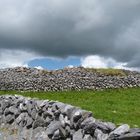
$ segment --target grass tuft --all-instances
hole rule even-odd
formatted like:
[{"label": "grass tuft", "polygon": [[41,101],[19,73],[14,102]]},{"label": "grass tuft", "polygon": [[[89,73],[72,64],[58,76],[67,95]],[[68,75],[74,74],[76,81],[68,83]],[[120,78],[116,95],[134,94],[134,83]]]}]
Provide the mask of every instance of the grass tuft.
[{"label": "grass tuft", "polygon": [[96,69],[92,68],[87,68],[85,69],[91,72],[95,72],[106,75],[107,76],[126,76],[126,73],[121,69],[105,68],[100,68]]}]

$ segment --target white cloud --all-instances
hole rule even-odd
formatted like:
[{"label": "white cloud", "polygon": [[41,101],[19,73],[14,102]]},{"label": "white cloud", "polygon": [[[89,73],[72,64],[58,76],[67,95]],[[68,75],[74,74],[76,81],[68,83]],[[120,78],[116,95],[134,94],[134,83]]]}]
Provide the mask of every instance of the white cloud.
[{"label": "white cloud", "polygon": [[41,70],[45,69],[41,66],[37,66],[34,68]]},{"label": "white cloud", "polygon": [[82,65],[83,67],[87,67],[92,68],[93,67],[98,68],[102,68],[100,67],[106,68],[107,66],[105,62],[104,64],[103,58],[102,58],[98,56],[88,56],[84,58],[82,58],[81,62],[82,60]]},{"label": "white cloud", "polygon": [[14,67],[21,66],[28,67],[28,61],[29,61],[35,58],[35,54],[29,52],[16,50],[2,50],[1,48],[0,53],[0,68]]},{"label": "white cloud", "polygon": [[83,67],[94,68],[109,68],[107,67],[113,68],[117,68],[122,69],[127,67],[124,66],[128,64],[126,63],[121,63],[117,62],[111,58],[107,58],[101,57],[97,55],[91,55],[86,57],[85,57],[81,59],[81,64]]},{"label": "white cloud", "polygon": [[75,66],[71,65],[68,65],[67,68],[73,68]]}]

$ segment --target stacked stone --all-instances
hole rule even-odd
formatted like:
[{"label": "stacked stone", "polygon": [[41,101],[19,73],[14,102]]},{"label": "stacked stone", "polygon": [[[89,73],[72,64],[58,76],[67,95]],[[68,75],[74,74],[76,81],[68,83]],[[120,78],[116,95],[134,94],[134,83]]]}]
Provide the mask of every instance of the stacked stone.
[{"label": "stacked stone", "polygon": [[12,68],[0,70],[0,90],[9,90],[38,91],[57,91],[76,90],[89,89],[94,90],[112,88],[117,88],[136,87],[140,87],[140,73],[136,72],[133,72],[124,70],[125,75],[107,75],[95,71],[93,72],[81,67],[74,68],[70,68],[59,70],[54,71],[40,70],[28,68],[18,67],[16,68]]},{"label": "stacked stone", "polygon": [[[4,96],[0,96],[0,127],[1,125],[0,137],[6,137],[5,139],[13,140],[17,139],[36,140],[140,140],[140,129],[131,129],[127,124],[117,127],[113,123],[109,122],[105,122],[95,119],[92,115],[92,113],[70,105],[59,102],[26,98],[17,95],[13,96],[6,95]],[[14,133],[9,133],[5,134],[7,129],[13,130]]]}]

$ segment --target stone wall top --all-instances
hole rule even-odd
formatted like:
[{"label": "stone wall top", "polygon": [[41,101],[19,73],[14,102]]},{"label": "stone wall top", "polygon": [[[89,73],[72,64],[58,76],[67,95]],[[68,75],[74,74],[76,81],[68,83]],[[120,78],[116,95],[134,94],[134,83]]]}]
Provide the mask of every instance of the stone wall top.
[{"label": "stone wall top", "polygon": [[18,68],[11,68],[0,70],[0,90],[20,90],[41,91],[56,91],[77,90],[81,90],[86,89],[95,90],[111,88],[115,88],[134,87],[140,87],[140,73],[131,71],[123,70],[114,74],[110,73],[99,72],[98,70],[94,69],[88,69],[81,67],[71,68],[67,68],[59,70],[51,71],[34,69],[21,67],[16,67]]}]

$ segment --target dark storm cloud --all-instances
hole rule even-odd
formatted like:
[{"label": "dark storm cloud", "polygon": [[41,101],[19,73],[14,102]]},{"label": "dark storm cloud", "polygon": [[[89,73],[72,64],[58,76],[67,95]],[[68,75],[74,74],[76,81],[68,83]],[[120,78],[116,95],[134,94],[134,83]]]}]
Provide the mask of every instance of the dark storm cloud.
[{"label": "dark storm cloud", "polygon": [[25,50],[37,53],[38,55],[47,56],[63,57],[72,56],[79,56],[95,54],[106,57],[111,57],[116,60],[122,62],[128,62],[128,66],[136,67],[140,67],[140,58],[139,60],[140,52],[140,1],[138,0],[73,0],[13,0],[0,0],[0,49],[18,49]]}]

